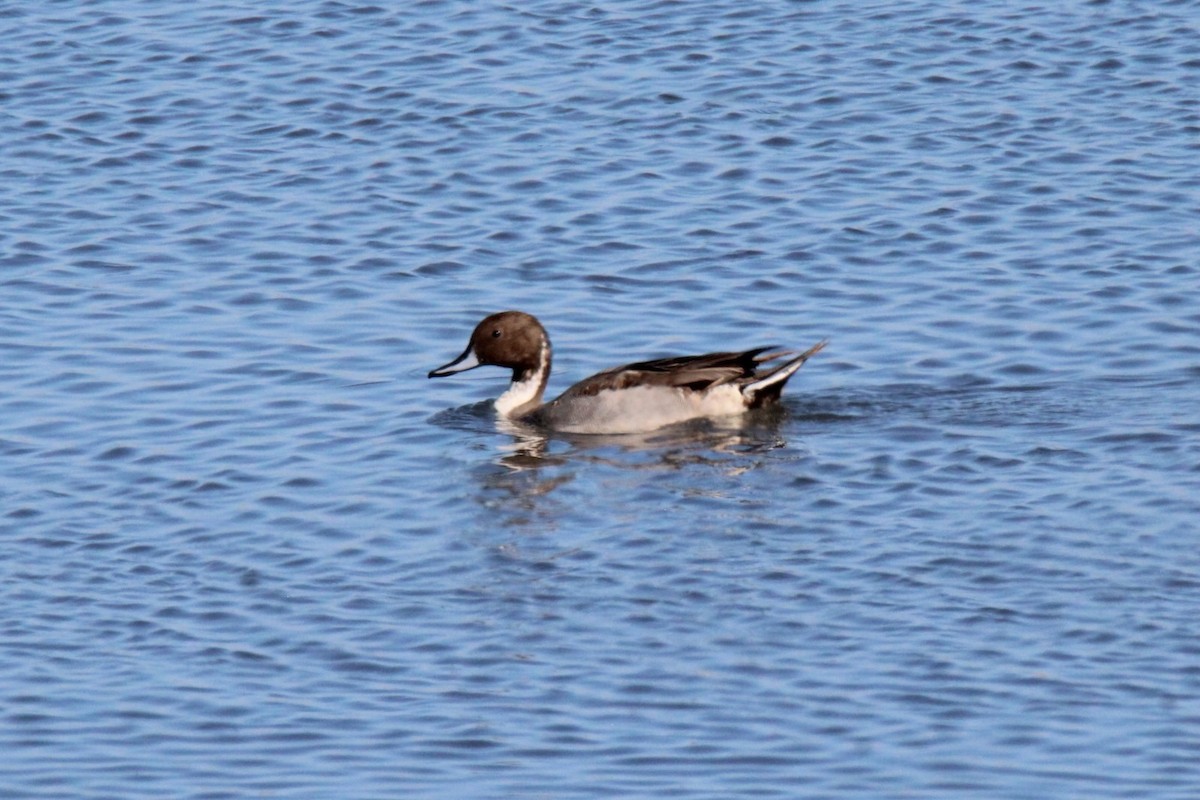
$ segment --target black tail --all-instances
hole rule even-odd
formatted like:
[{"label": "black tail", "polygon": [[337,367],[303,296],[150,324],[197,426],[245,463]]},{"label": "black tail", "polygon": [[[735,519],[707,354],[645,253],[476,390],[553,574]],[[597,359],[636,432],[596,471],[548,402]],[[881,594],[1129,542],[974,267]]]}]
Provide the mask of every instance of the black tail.
[{"label": "black tail", "polygon": [[[823,340],[804,352],[742,387],[742,393],[747,399],[751,408],[755,408],[775,402],[779,399],[785,385],[792,375],[812,356],[823,349],[828,344],[828,340]],[[772,354],[773,358],[784,354]]]}]

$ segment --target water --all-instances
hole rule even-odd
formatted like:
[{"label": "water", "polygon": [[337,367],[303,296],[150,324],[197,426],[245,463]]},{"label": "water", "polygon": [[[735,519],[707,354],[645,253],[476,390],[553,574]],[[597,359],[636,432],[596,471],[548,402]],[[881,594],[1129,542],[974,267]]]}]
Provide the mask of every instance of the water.
[{"label": "water", "polygon": [[[1042,9],[1002,3],[417,3],[413,4],[116,2],[12,4],[0,10],[0,599],[0,781],[11,798],[477,797],[1194,798],[1200,790],[1200,393],[1200,13],[1192,3],[1068,3]],[[516,440],[495,429],[485,401],[504,387],[498,370],[429,383],[424,372],[454,357],[483,313],[513,306],[538,314],[552,334],[557,360],[550,390],[620,361],[735,346],[832,344],[792,380],[785,409],[735,428],[703,424],[646,437]]]}]

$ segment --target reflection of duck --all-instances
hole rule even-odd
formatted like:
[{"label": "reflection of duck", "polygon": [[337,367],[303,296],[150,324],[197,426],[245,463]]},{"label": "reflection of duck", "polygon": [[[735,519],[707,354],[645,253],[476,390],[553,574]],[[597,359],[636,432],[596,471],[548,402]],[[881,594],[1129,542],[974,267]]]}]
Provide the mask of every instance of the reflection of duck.
[{"label": "reflection of duck", "polygon": [[[513,369],[511,386],[494,403],[503,418],[569,433],[639,433],[695,418],[733,415],[776,403],[788,379],[813,355],[825,347],[824,340],[801,354],[764,347],[744,351],[669,358],[630,364],[600,372],[570,387],[554,401],[541,403],[551,368],[551,349],[548,335],[535,317],[519,311],[505,311],[485,317],[476,327],[464,352],[455,360],[428,373],[432,379],[490,364]],[[763,373],[757,372],[759,365],[787,356],[791,358]]]}]

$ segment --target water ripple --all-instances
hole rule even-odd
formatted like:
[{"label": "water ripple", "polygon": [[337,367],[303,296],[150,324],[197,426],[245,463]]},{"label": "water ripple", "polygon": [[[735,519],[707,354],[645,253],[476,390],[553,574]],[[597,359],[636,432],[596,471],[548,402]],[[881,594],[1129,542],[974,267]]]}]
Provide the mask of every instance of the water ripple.
[{"label": "water ripple", "polygon": [[[641,1],[608,8],[537,0],[511,8],[431,1],[398,7],[313,0],[245,6],[215,3],[22,5],[0,10],[0,134],[0,426],[3,631],[4,786],[18,797],[469,796],[805,796],[1188,797],[1197,785],[1195,631],[1200,404],[1195,81],[1200,49],[1186,5],[1031,8]],[[454,382],[427,383],[425,371],[456,353],[480,315],[513,306],[538,314],[555,340],[553,389],[623,360],[770,342],[833,342],[792,383],[784,409],[732,426],[706,422],[639,437],[521,437],[497,428],[489,405],[506,376],[481,370]]]}]

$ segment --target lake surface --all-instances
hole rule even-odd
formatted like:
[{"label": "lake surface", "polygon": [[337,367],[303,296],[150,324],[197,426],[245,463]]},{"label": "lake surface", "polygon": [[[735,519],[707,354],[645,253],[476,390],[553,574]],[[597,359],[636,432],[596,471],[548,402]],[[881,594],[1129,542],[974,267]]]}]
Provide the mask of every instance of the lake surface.
[{"label": "lake surface", "polygon": [[[1200,785],[1200,13],[1193,3],[674,2],[574,3],[113,2],[0,7],[0,781],[6,798],[863,798],[1197,798]],[[556,347],[551,392],[616,362],[737,347],[831,343],[792,380],[780,412],[632,437],[517,439],[497,428],[488,404],[506,385],[501,369],[427,382],[424,373],[458,355],[478,318],[508,307],[539,315]]]}]

